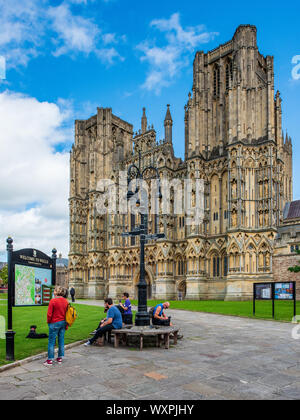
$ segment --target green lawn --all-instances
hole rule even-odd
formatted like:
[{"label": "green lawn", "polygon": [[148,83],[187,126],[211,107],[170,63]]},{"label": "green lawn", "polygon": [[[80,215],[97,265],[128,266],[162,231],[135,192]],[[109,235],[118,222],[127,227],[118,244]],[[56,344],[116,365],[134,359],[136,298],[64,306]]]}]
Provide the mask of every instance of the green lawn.
[{"label": "green lawn", "polygon": [[[253,318],[253,301],[234,302],[214,301],[170,301],[170,309],[176,309],[201,312],[213,313]],[[293,302],[277,301],[275,304],[275,319],[279,321],[291,321],[293,314]],[[256,318],[268,319],[272,319],[272,301],[256,301]],[[163,301],[153,300],[148,300],[148,307],[154,306]],[[297,314],[300,315],[300,305],[297,305]],[[132,304],[137,306],[137,301],[133,299]]]},{"label": "green lawn", "polygon": [[[34,340],[30,339],[26,339],[30,326],[37,325],[37,333],[48,333],[48,326],[46,321],[47,307],[28,307],[26,308],[13,308],[13,329],[16,333],[15,338],[15,360],[18,360],[47,351],[48,339]],[[104,312],[102,307],[89,306],[77,304],[74,304],[78,312],[78,318],[71,328],[66,331],[65,340],[65,345],[88,338],[90,332],[98,326],[99,321],[105,317]],[[0,338],[0,366],[9,362],[5,361],[5,340]],[[7,303],[0,300],[0,316],[7,317]]]}]

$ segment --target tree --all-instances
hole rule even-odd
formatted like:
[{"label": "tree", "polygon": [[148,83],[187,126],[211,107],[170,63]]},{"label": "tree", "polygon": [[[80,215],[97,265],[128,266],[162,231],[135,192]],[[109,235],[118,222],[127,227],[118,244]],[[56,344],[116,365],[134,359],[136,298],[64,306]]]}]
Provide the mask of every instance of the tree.
[{"label": "tree", "polygon": [[4,285],[7,285],[8,281],[8,267],[6,264],[2,269],[1,271],[0,269],[0,278],[3,282]]},{"label": "tree", "polygon": [[[300,265],[298,265],[296,265],[296,266],[288,268],[289,271],[292,272],[296,273],[300,272]],[[299,256],[300,254],[300,250],[298,250],[296,251]],[[299,259],[299,264],[300,264],[300,260]]]}]

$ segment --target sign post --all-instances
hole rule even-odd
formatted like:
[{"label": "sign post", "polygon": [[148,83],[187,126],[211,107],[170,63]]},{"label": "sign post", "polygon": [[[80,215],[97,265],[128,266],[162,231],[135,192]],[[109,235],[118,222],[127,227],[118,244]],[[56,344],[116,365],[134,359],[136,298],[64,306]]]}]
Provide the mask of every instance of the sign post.
[{"label": "sign post", "polygon": [[294,300],[294,317],[296,317],[296,282],[294,282],[293,298]]},{"label": "sign post", "polygon": [[53,268],[52,275],[52,285],[55,286],[56,284],[56,266],[57,254],[57,250],[54,248],[52,251],[52,265],[53,263],[52,268]]},{"label": "sign post", "polygon": [[[6,359],[10,361],[14,361],[14,338],[12,308],[16,307],[39,306],[48,305],[53,292],[51,292],[56,281],[56,248],[52,252],[52,257],[50,257],[40,251],[33,249],[23,249],[19,251],[13,251],[13,240],[9,237],[7,241],[8,286],[8,312],[7,321],[6,344]],[[43,293],[44,288],[48,289],[48,293]]]},{"label": "sign post", "polygon": [[275,319],[275,303],[274,296],[275,290],[275,286],[276,285],[272,284],[272,318]]},{"label": "sign post", "polygon": [[13,243],[13,239],[9,237],[7,240],[7,253],[8,275],[8,310],[7,321],[6,344],[6,360],[10,361],[14,361],[14,338],[15,332],[13,331],[12,318],[13,294],[13,288],[12,267]]}]

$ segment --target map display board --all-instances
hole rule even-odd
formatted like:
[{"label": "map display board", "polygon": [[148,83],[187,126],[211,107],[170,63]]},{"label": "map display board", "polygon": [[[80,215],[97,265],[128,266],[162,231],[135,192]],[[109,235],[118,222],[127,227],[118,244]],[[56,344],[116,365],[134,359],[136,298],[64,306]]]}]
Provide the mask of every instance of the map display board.
[{"label": "map display board", "polygon": [[47,287],[51,289],[56,283],[56,254],[54,254],[54,258],[48,256],[39,250],[33,249],[24,249],[12,252],[10,256],[9,273],[11,288],[11,298],[12,306],[16,306],[20,307],[25,306],[37,306],[48,305],[50,293],[46,293],[47,297],[44,303],[43,298],[43,287]]},{"label": "map display board", "polygon": [[275,283],[275,296],[274,296],[276,300],[293,300],[294,298],[294,283]]},{"label": "map display board", "polygon": [[255,284],[255,299],[258,300],[268,300],[272,299],[272,284],[268,283],[263,284],[263,283],[261,284]]},{"label": "map display board", "polygon": [[52,286],[52,270],[48,269],[31,266],[15,264],[15,306],[33,306],[37,305],[39,306],[43,304],[42,297],[42,286]]}]

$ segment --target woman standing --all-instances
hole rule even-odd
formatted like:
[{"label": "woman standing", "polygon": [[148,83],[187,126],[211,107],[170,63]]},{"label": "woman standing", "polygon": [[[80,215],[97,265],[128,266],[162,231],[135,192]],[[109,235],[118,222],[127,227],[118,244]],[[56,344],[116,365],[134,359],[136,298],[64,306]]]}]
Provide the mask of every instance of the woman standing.
[{"label": "woman standing", "polygon": [[48,353],[48,359],[44,363],[45,366],[52,366],[54,358],[54,349],[57,335],[58,337],[58,357],[56,360],[58,364],[62,364],[62,359],[64,356],[64,336],[67,325],[65,319],[66,313],[68,306],[68,302],[66,298],[64,298],[65,293],[65,289],[60,286],[56,286],[54,292],[54,298],[50,300],[47,315],[47,322],[49,326]]}]

